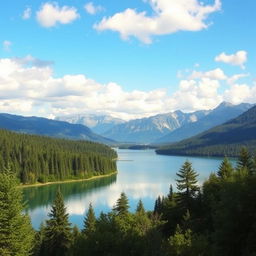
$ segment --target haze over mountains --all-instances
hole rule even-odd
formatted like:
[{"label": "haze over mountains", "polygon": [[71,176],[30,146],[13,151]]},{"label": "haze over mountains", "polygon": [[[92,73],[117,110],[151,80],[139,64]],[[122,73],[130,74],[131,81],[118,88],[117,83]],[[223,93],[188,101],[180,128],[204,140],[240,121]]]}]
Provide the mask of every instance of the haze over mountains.
[{"label": "haze over mountains", "polygon": [[116,125],[120,124],[125,123],[125,121],[121,119],[113,117],[109,115],[105,115],[85,114],[79,114],[77,115],[71,115],[56,117],[55,120],[64,121],[74,124],[81,124],[86,126],[93,130],[93,132],[100,134],[103,134]]},{"label": "haze over mountains", "polygon": [[113,143],[113,141],[109,139],[103,137],[94,133],[87,127],[83,125],[77,124],[71,124],[67,122],[61,121],[57,121],[49,119],[37,117],[25,117],[16,115],[4,114],[0,114],[0,128],[14,131],[22,133],[33,134],[55,137],[73,139],[78,140],[86,140],[104,143],[109,144]]},{"label": "haze over mountains", "polygon": [[247,103],[243,103],[236,105],[227,102],[223,102],[213,110],[205,110],[188,113],[184,113],[181,111],[177,111],[165,114],[161,114],[150,117],[126,121],[109,116],[87,115],[73,115],[55,118],[58,120],[62,120],[74,123],[84,124],[91,128],[93,132],[98,133],[105,137],[124,143],[134,143],[147,144],[151,143],[158,144],[163,144],[182,140],[188,138],[238,116],[253,106]]},{"label": "haze over mountains", "polygon": [[237,117],[223,124],[210,129],[198,135],[193,137],[165,147],[156,150],[156,152],[160,154],[175,155],[180,155],[221,156],[238,156],[242,146],[246,146],[252,153],[255,153],[256,137],[256,105],[244,113]]}]

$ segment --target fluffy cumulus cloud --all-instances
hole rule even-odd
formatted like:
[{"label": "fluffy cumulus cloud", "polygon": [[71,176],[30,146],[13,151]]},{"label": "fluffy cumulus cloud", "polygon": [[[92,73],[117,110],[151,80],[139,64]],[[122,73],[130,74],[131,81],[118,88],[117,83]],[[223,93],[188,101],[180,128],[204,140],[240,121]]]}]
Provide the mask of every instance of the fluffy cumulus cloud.
[{"label": "fluffy cumulus cloud", "polygon": [[233,54],[231,54],[229,55],[224,52],[219,55],[215,57],[215,61],[217,62],[221,62],[232,65],[236,66],[240,66],[243,70],[245,68],[244,64],[246,63],[247,59],[247,52],[242,50],[237,52]]},{"label": "fluffy cumulus cloud", "polygon": [[86,12],[92,15],[94,15],[98,13],[103,11],[104,9],[103,7],[99,5],[97,6],[92,3],[94,2],[87,2],[89,3],[85,4],[84,9],[85,7]]},{"label": "fluffy cumulus cloud", "polygon": [[204,72],[192,75],[195,76],[180,81],[177,91],[170,96],[166,89],[158,89],[150,91],[142,91],[138,90],[130,91],[126,91],[119,85],[113,82],[105,84],[101,84],[83,75],[66,75],[62,77],[54,77],[51,62],[43,61],[29,55],[23,58],[0,59],[0,111],[5,112],[28,115],[38,115],[48,117],[61,116],[70,114],[87,113],[93,113],[110,114],[114,116],[126,119],[138,118],[173,111],[179,109],[185,111],[192,111],[204,109],[211,109],[217,106],[223,100],[229,101],[233,103],[248,102],[256,102],[256,86],[251,86],[237,83],[238,78],[243,74],[235,75],[239,77],[226,78],[226,81],[232,78],[233,82],[224,93],[220,94],[219,89],[223,80],[226,75],[219,70]]},{"label": "fluffy cumulus cloud", "polygon": [[214,79],[219,80],[226,80],[227,78],[227,77],[222,69],[218,68],[216,69],[205,72],[197,71],[193,71],[190,77],[191,79],[206,78]]},{"label": "fluffy cumulus cloud", "polygon": [[55,3],[44,3],[41,7],[39,11],[37,11],[36,18],[37,16],[37,20],[41,26],[46,27],[52,27],[57,25],[58,24],[68,24],[79,18],[79,15],[76,8],[67,6],[64,6],[60,7],[57,3],[53,2]]},{"label": "fluffy cumulus cloud", "polygon": [[122,12],[117,13],[110,17],[104,17],[99,23],[94,25],[94,28],[99,31],[108,30],[116,31],[120,33],[122,39],[126,40],[132,36],[137,38],[144,43],[152,43],[152,36],[159,35],[164,35],[174,33],[178,31],[198,31],[208,27],[207,19],[210,14],[220,10],[221,6],[221,1],[217,0],[211,5],[207,5],[197,0],[146,0],[151,6],[154,14],[150,16],[144,11],[139,13],[137,10],[128,8]]},{"label": "fluffy cumulus cloud", "polygon": [[31,18],[32,11],[30,7],[27,7],[24,11],[22,15],[22,18],[25,20],[27,20]]}]

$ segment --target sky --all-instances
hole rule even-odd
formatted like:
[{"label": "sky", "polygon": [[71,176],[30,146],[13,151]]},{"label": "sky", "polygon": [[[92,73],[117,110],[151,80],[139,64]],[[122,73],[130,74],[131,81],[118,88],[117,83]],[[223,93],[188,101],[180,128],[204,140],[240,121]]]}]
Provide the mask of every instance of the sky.
[{"label": "sky", "polygon": [[124,1],[116,0],[72,0],[45,1],[37,0],[1,1],[0,16],[0,112],[16,114],[28,116],[32,115],[52,118],[59,116],[88,113],[107,114],[127,120],[180,110],[188,112],[204,109],[213,109],[224,100],[236,104],[243,102],[256,103],[256,14],[256,0],[129,0]]}]

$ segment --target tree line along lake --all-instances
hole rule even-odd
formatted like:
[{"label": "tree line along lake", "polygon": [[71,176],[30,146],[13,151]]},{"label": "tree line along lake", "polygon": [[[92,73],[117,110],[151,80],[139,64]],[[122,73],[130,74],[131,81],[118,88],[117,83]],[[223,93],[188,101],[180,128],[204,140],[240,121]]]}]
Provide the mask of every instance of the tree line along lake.
[{"label": "tree line along lake", "polygon": [[[83,224],[83,218],[91,202],[97,216],[101,211],[108,212],[112,209],[121,192],[125,192],[129,199],[130,211],[134,210],[140,198],[144,205],[146,210],[153,210],[155,201],[158,196],[167,195],[169,191],[170,184],[172,184],[175,192],[176,186],[176,174],[185,161],[189,160],[199,175],[198,180],[200,185],[209,177],[210,173],[217,171],[219,166],[223,159],[219,158],[171,156],[157,155],[154,150],[139,150],[117,149],[118,157],[117,165],[118,173],[110,176],[88,181],[83,181],[23,188],[24,199],[27,204],[26,212],[30,215],[33,227],[38,229],[40,225],[47,217],[56,194],[57,189],[60,188],[69,214],[71,223],[76,225],[81,228]],[[230,161],[235,165],[235,161]]]}]

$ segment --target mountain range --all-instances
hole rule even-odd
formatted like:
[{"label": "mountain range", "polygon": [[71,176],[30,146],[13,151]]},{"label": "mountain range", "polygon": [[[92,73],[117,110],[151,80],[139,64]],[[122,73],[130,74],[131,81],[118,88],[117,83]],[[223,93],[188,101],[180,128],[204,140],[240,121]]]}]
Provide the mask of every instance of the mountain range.
[{"label": "mountain range", "polygon": [[159,154],[176,155],[189,155],[212,156],[235,156],[239,155],[242,146],[246,146],[251,152],[255,153],[256,147],[256,105],[244,113],[237,117],[223,124],[210,129],[191,138],[164,147],[155,151]]},{"label": "mountain range", "polygon": [[112,144],[113,140],[105,138],[102,136],[98,135],[93,132],[87,127],[83,125],[77,124],[71,124],[67,122],[54,120],[38,117],[27,117],[2,113],[0,115],[0,129],[5,129],[14,131],[22,133],[42,135],[47,136],[80,140],[86,140],[104,143],[108,144]]},{"label": "mountain range", "polygon": [[213,127],[224,123],[238,116],[246,111],[252,107],[252,104],[244,103],[237,105],[232,104],[227,102],[223,102],[218,106],[196,122],[189,123],[184,125],[163,137],[154,142],[159,143],[168,143],[180,141],[193,136],[209,129]]},{"label": "mountain range", "polygon": [[109,116],[103,115],[84,114],[78,115],[73,115],[58,117],[55,119],[77,124],[83,124],[91,128],[93,132],[97,133],[103,136],[122,143],[145,144],[166,144],[179,141],[188,138],[238,116],[253,106],[247,103],[243,103],[238,105],[234,105],[228,102],[224,102],[212,110],[205,110],[188,113],[184,113],[181,111],[177,111],[134,120],[126,121]]},{"label": "mountain range", "polygon": [[125,123],[125,121],[121,119],[113,117],[109,115],[105,115],[87,114],[79,114],[75,115],[69,115],[56,117],[55,120],[61,121],[65,121],[74,124],[80,124],[84,125],[88,127],[94,132],[99,134],[103,134],[115,126],[120,124]]}]

